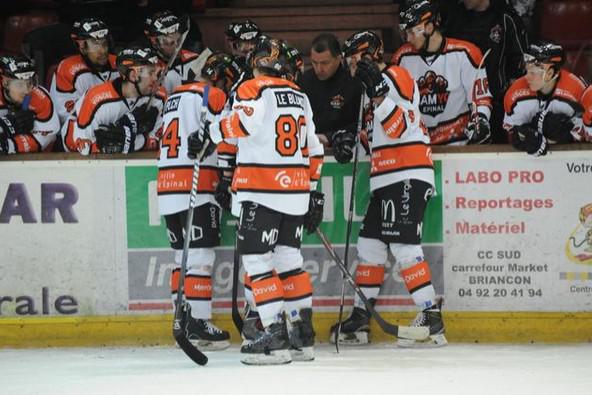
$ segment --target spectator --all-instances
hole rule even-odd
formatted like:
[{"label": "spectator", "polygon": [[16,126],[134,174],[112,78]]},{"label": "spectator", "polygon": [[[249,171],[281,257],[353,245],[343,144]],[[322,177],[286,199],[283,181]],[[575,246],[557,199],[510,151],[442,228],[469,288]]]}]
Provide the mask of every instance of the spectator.
[{"label": "spectator", "polygon": [[504,127],[510,135],[510,139],[515,148],[535,156],[545,155],[549,144],[560,144],[583,140],[581,133],[581,118],[582,108],[580,102],[586,85],[575,75],[561,68],[565,60],[565,55],[562,47],[556,44],[548,42],[541,42],[530,46],[524,57],[526,71],[526,75],[515,81],[507,91],[504,102],[505,112]]},{"label": "spectator", "polygon": [[50,88],[50,94],[56,106],[56,110],[61,124],[64,124],[67,117],[72,111],[77,100],[90,88],[101,83],[118,77],[115,65],[115,55],[109,54],[110,35],[108,26],[102,20],[95,18],[87,18],[74,22],[71,36],[80,54],[69,56],[60,62],[53,76]]},{"label": "spectator", "polygon": [[420,93],[420,110],[429,133],[431,144],[450,144],[463,145],[468,143],[475,144],[486,142],[490,135],[491,94],[488,88],[487,78],[485,69],[479,67],[483,57],[480,49],[470,42],[444,37],[439,28],[439,17],[434,6],[427,0],[412,0],[400,14],[401,30],[408,42],[398,49],[393,56],[392,63],[407,69],[417,82]]},{"label": "spectator", "polygon": [[464,0],[453,5],[446,19],[445,31],[447,36],[471,42],[479,47],[483,54],[490,51],[484,62],[487,73],[490,91],[493,97],[493,102],[491,119],[492,139],[493,143],[507,143],[506,134],[502,128],[503,118],[503,98],[506,90],[512,82],[523,74],[522,61],[523,55],[528,45],[528,39],[523,22],[506,0]]},{"label": "spectator", "polygon": [[59,129],[59,121],[50,96],[46,89],[37,85],[37,81],[34,62],[23,56],[2,56],[0,60],[0,79],[2,87],[0,91],[0,154],[8,154],[49,151],[52,147]]},{"label": "spectator", "polygon": [[304,73],[299,84],[310,100],[313,111],[315,127],[320,138],[324,145],[333,145],[334,139],[339,139],[344,135],[350,135],[356,130],[359,112],[359,104],[363,90],[359,81],[352,78],[347,70],[343,65],[340,45],[338,39],[332,33],[322,33],[312,41],[311,56],[312,68]]}]

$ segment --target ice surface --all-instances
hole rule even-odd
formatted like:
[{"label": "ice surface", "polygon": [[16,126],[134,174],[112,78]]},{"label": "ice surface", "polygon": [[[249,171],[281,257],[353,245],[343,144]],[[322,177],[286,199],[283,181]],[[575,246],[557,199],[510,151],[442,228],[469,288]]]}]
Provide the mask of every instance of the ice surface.
[{"label": "ice surface", "polygon": [[215,353],[207,353],[210,360],[206,368],[195,365],[179,349],[171,347],[124,348],[93,348],[0,350],[0,395],[55,394],[65,395],[118,394],[147,395],[153,394],[172,395],[206,394],[255,395],[271,394],[326,395],[374,395],[379,394],[402,395],[484,394],[555,395],[592,394],[592,344],[564,345],[497,345],[451,344],[445,348],[413,350],[399,349],[390,344],[351,348],[342,347],[338,355],[332,345],[325,344],[317,347],[317,359],[313,362],[267,367],[253,367],[240,364],[238,347]]}]

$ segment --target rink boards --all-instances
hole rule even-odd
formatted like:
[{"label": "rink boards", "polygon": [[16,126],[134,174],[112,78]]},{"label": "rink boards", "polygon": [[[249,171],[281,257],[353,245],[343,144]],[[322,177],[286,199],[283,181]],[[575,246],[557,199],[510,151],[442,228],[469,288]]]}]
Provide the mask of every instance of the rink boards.
[{"label": "rink boards", "polygon": [[[4,249],[0,261],[0,346],[124,344],[170,344],[171,314],[168,279],[173,261],[163,221],[157,212],[155,160],[141,159],[3,161],[0,176],[0,237]],[[557,342],[590,341],[592,315],[592,162],[589,151],[557,151],[542,159],[511,152],[435,153],[437,194],[430,202],[423,227],[424,252],[431,266],[435,291],[445,296],[445,316],[449,341],[492,342]],[[326,340],[329,326],[335,320],[341,288],[341,275],[316,237],[304,238],[303,255],[314,286],[315,325],[319,340]],[[320,186],[328,198],[322,228],[339,252],[343,253],[352,168],[327,159]],[[218,249],[214,277],[214,309],[217,322],[227,329],[233,328],[229,315],[235,219],[223,217],[223,245]],[[378,308],[389,319],[403,324],[413,318],[415,309],[390,257]],[[362,162],[355,195],[354,236],[358,231],[368,198],[368,161]],[[373,329],[373,340],[389,340],[377,327]],[[350,261],[356,263],[355,247],[350,250]],[[351,304],[353,293],[348,290],[347,303]]]}]

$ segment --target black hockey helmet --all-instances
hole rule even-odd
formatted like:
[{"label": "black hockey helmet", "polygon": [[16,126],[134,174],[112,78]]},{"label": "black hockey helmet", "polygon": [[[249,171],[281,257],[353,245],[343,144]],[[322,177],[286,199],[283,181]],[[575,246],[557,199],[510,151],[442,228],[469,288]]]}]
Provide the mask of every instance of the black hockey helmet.
[{"label": "black hockey helmet", "polygon": [[283,44],[285,48],[283,49],[286,51],[288,63],[289,71],[287,77],[292,81],[296,80],[297,75],[302,69],[304,65],[304,62],[300,52],[297,48],[289,46],[285,41]]},{"label": "black hockey helmet", "polygon": [[287,53],[285,47],[281,41],[276,39],[258,40],[252,53],[251,60],[251,67],[254,69],[260,69],[265,71],[265,72],[278,77],[285,76],[289,71],[289,62]]},{"label": "black hockey helmet", "polygon": [[109,39],[109,29],[106,23],[102,20],[97,18],[92,17],[90,18],[85,18],[78,20],[73,23],[71,35],[72,40],[77,41],[81,40],[94,39]]},{"label": "black hockey helmet", "polygon": [[133,68],[144,66],[157,66],[159,62],[157,55],[153,49],[149,47],[130,47],[121,50],[117,55],[116,64],[118,70],[123,79],[128,79],[130,70]]},{"label": "black hockey helmet", "polygon": [[4,78],[23,80],[35,80],[36,76],[36,71],[34,61],[24,56],[18,55],[16,56],[4,56],[0,57],[0,75]]},{"label": "black hockey helmet", "polygon": [[524,64],[535,64],[539,65],[546,64],[551,64],[557,71],[561,68],[565,61],[565,53],[562,46],[546,41],[540,41],[530,45],[524,56]]},{"label": "black hockey helmet", "polygon": [[344,42],[342,49],[343,53],[346,58],[361,53],[364,55],[368,55],[375,61],[383,61],[383,43],[380,37],[375,33],[368,30],[355,33]]},{"label": "black hockey helmet", "polygon": [[247,41],[256,39],[261,33],[261,31],[257,24],[252,21],[247,19],[246,21],[240,22],[233,22],[228,25],[226,31],[225,29],[225,34],[228,39],[233,40]]},{"label": "black hockey helmet", "polygon": [[232,55],[220,52],[212,54],[208,57],[202,69],[201,74],[202,78],[208,79],[214,83],[223,80],[224,82],[224,91],[227,93],[231,91],[236,83],[240,80],[241,74],[244,72],[242,68]]},{"label": "black hockey helmet", "polygon": [[436,6],[429,0],[411,0],[406,3],[406,5],[399,14],[399,26],[401,31],[409,29],[420,24],[429,22],[436,23],[438,20]]},{"label": "black hockey helmet", "polygon": [[171,34],[177,32],[182,32],[182,24],[180,18],[169,10],[165,10],[156,13],[145,20],[144,32],[147,37],[151,40],[156,37]]}]

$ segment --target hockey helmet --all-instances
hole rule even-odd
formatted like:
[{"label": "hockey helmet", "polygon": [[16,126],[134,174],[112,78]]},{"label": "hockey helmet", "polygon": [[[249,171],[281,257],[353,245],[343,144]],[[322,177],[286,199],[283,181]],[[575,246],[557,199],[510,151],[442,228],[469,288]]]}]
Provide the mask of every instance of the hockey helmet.
[{"label": "hockey helmet", "polygon": [[228,39],[233,40],[247,41],[256,39],[261,33],[259,26],[252,21],[247,19],[246,21],[242,22],[234,22],[230,23],[225,31],[225,34]]},{"label": "hockey helmet", "polygon": [[0,59],[0,75],[4,78],[19,80],[35,80],[36,76],[36,71],[34,61],[24,56],[2,56]]},{"label": "hockey helmet", "polygon": [[106,23],[102,20],[97,18],[92,17],[78,20],[74,22],[72,27],[71,38],[76,41],[80,40],[95,39],[109,39],[109,29]]},{"label": "hockey helmet", "polygon": [[167,10],[156,13],[145,20],[145,24],[144,33],[149,39],[182,31],[181,21],[178,16]]},{"label": "hockey helmet", "polygon": [[383,42],[377,34],[371,31],[367,30],[358,32],[348,38],[344,43],[342,49],[343,53],[346,58],[360,53],[364,55],[368,55],[375,61],[383,61]]},{"label": "hockey helmet", "polygon": [[288,78],[293,81],[295,80],[298,73],[303,70],[304,62],[300,53],[296,47],[290,47],[287,43],[283,43],[287,56],[289,72],[288,73]]},{"label": "hockey helmet", "polygon": [[260,69],[274,76],[285,76],[289,71],[289,62],[285,47],[281,41],[276,39],[269,39],[267,40],[259,40],[256,45],[252,53],[251,62],[251,67],[254,69]]},{"label": "hockey helmet", "polygon": [[231,91],[233,87],[239,80],[243,72],[242,68],[238,63],[233,56],[222,52],[212,54],[208,57],[205,64],[202,69],[201,74],[202,78],[205,78],[215,83],[219,81],[224,81],[224,91],[227,93]]},{"label": "hockey helmet", "polygon": [[420,24],[429,22],[436,23],[437,19],[437,13],[436,6],[429,0],[410,0],[399,14],[399,26],[401,31],[409,29]]},{"label": "hockey helmet", "polygon": [[128,79],[130,70],[134,68],[138,68],[144,66],[158,66],[159,63],[158,58],[154,50],[149,47],[130,47],[122,50],[118,53],[116,61],[117,68],[120,74],[124,79]]},{"label": "hockey helmet", "polygon": [[531,44],[524,55],[524,64],[531,64],[540,65],[545,64],[551,64],[555,69],[559,69],[565,62],[565,54],[562,46],[546,41],[540,41],[537,43]]}]

